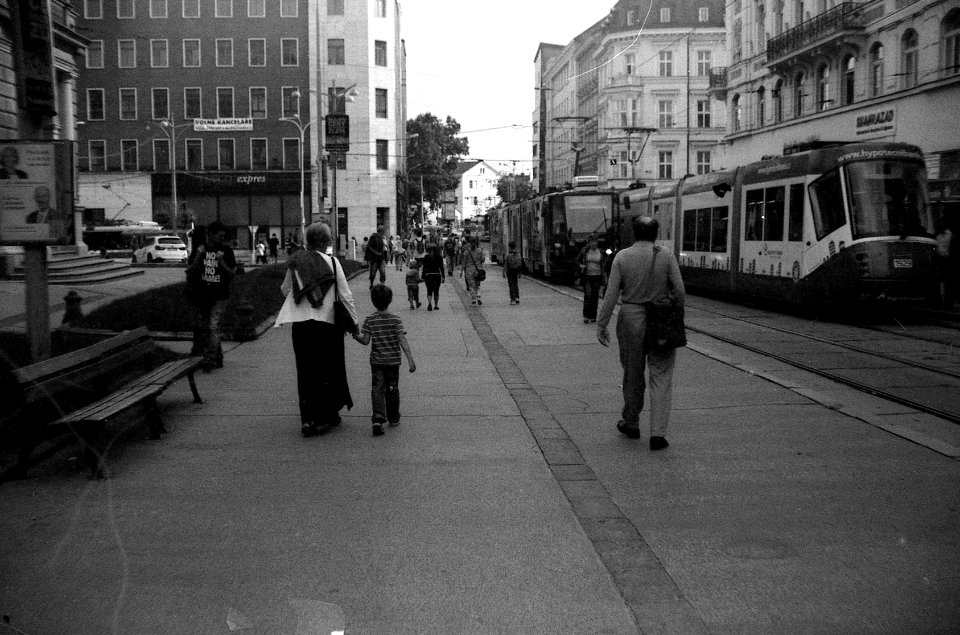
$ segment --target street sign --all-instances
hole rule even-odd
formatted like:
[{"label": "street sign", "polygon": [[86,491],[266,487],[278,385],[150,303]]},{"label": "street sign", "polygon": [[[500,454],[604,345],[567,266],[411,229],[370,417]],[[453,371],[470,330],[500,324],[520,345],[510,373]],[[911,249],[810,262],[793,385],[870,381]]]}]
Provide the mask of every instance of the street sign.
[{"label": "street sign", "polygon": [[349,149],[349,116],[344,114],[328,114],[325,118],[325,149],[331,152],[347,152]]}]

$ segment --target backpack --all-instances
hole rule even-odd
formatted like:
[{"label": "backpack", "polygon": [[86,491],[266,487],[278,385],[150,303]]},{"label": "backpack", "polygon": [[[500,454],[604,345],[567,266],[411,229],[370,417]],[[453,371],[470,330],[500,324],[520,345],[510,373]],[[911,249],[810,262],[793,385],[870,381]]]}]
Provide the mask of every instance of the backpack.
[{"label": "backpack", "polygon": [[407,240],[403,240],[402,243],[402,249],[407,250],[409,247],[409,243]]},{"label": "backpack", "polygon": [[423,239],[418,239],[416,242],[416,253],[419,255],[425,255],[425,243]]},{"label": "backpack", "polygon": [[522,259],[520,255],[516,253],[512,253],[507,256],[506,262],[506,266],[508,270],[513,271],[518,271],[522,269]]}]

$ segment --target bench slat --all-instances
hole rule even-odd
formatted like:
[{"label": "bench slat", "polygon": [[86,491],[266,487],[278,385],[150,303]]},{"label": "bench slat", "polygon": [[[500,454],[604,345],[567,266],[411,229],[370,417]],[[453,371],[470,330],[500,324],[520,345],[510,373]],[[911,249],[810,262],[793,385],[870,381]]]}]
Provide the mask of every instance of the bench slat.
[{"label": "bench slat", "polygon": [[49,425],[61,425],[71,423],[80,423],[103,422],[108,420],[137,404],[156,397],[164,391],[164,387],[154,384],[122,389],[84,408],[71,413],[55,421]]},{"label": "bench slat", "polygon": [[72,352],[17,369],[15,373],[16,379],[21,383],[35,381],[39,378],[48,377],[57,373],[65,371],[75,366],[88,363],[103,355],[108,354],[127,344],[150,336],[147,327],[140,327]]},{"label": "bench slat", "polygon": [[133,385],[161,384],[167,386],[171,384],[180,378],[194,371],[199,368],[203,361],[203,357],[193,357],[191,358],[171,361],[164,364],[147,374],[134,380]]}]

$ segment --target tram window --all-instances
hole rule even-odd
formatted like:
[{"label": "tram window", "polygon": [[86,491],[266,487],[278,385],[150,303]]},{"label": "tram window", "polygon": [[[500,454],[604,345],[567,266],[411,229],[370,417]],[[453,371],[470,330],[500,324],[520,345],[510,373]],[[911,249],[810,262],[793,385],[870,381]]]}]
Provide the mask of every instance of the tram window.
[{"label": "tram window", "polygon": [[727,243],[728,221],[729,211],[727,207],[712,207],[711,238],[710,251],[715,252],[723,253],[727,251]]},{"label": "tram window", "polygon": [[785,197],[785,189],[782,185],[778,187],[768,188],[765,191],[765,201],[763,217],[763,240],[768,241],[782,241],[784,233]]},{"label": "tram window", "polygon": [[695,251],[696,249],[697,210],[685,210],[683,218],[683,249],[687,251]]},{"label": "tram window", "polygon": [[790,197],[788,227],[788,241],[802,241],[803,235],[804,185],[800,183],[790,185]]},{"label": "tram window", "polygon": [[932,215],[924,195],[922,167],[916,164],[881,161],[851,163],[847,168],[850,186],[851,215],[853,220],[853,234],[855,238],[889,235],[902,236],[912,235],[927,236],[932,235]]},{"label": "tram window", "polygon": [[708,208],[696,210],[696,251],[710,251],[711,214],[711,210]]},{"label": "tram window", "polygon": [[746,197],[745,241],[757,241],[762,239],[763,233],[763,210],[764,192],[761,188],[756,190],[748,191]]},{"label": "tram window", "polygon": [[841,183],[838,170],[832,170],[819,178],[810,185],[814,224],[818,241],[846,224]]}]

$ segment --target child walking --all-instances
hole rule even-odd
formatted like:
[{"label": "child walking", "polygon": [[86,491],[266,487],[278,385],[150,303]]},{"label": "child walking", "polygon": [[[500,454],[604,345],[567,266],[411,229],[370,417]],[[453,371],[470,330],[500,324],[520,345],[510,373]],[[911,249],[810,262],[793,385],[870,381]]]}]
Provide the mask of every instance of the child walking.
[{"label": "child walking", "polygon": [[408,264],[409,268],[405,278],[410,306],[410,309],[413,310],[420,307],[421,303],[419,297],[419,287],[421,280],[419,269],[420,265],[418,259],[411,259]]},{"label": "child walking", "polygon": [[383,423],[387,422],[391,428],[400,424],[399,370],[401,365],[401,350],[408,360],[409,372],[414,373],[416,368],[400,317],[387,312],[393,296],[392,289],[382,284],[375,284],[371,291],[371,299],[377,311],[365,318],[359,333],[353,335],[354,339],[364,345],[372,342],[370,357],[372,377],[372,436],[380,436],[384,434]]},{"label": "child walking", "polygon": [[503,274],[508,280],[510,300],[511,305],[519,304],[520,300],[518,282],[522,269],[522,258],[516,250],[516,241],[510,241],[508,245],[510,251],[506,259]]}]

